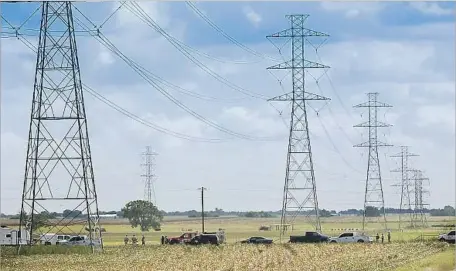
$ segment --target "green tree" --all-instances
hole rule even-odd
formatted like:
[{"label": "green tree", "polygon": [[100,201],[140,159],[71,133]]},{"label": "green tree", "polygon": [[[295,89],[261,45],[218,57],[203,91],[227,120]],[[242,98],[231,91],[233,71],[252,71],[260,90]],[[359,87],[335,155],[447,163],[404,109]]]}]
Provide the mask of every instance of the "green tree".
[{"label": "green tree", "polygon": [[444,215],[447,216],[455,216],[456,212],[455,214],[455,209],[451,206],[445,206],[443,210]]},{"label": "green tree", "polygon": [[[50,226],[49,219],[52,219],[52,215],[48,212],[44,211],[40,213],[38,213],[33,215],[33,224],[31,224],[31,217],[26,213],[24,213],[24,218],[22,227],[23,225],[28,230],[33,229],[31,230],[35,231],[40,228],[44,227],[48,227]],[[19,217],[20,219],[20,215],[19,213]]]},{"label": "green tree", "polygon": [[366,206],[366,208],[365,213],[366,217],[376,217],[380,216],[380,210],[378,208],[371,206]]},{"label": "green tree", "polygon": [[137,200],[135,201],[131,201],[126,204],[124,208],[122,208],[123,217],[128,218],[132,228],[140,227],[142,231],[149,231],[150,227],[155,229],[160,228],[160,222],[162,221],[163,217],[159,210],[150,202],[142,200]]}]

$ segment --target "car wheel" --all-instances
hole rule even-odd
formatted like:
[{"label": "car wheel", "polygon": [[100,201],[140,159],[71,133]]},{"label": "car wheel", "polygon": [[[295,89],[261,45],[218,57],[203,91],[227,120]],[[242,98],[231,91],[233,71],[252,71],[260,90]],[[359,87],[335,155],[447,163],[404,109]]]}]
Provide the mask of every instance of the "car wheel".
[{"label": "car wheel", "polygon": [[331,243],[337,243],[337,242],[333,240],[331,241],[329,242]]},{"label": "car wheel", "polygon": [[360,243],[364,243],[364,240],[361,240],[361,239],[356,242]]},{"label": "car wheel", "polygon": [[439,241],[441,242],[445,242],[445,239],[444,238],[440,238]]}]

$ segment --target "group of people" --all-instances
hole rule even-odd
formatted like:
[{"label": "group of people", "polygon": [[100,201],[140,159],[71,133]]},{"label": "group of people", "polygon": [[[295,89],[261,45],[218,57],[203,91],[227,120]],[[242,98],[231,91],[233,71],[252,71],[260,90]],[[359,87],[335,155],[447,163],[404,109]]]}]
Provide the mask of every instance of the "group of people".
[{"label": "group of people", "polygon": [[[131,239],[132,245],[136,246],[138,241],[137,237],[134,234]],[[127,234],[124,239],[124,243],[126,246],[129,242],[129,238]],[[145,244],[145,237],[146,236],[142,235],[141,242],[144,247]]]},{"label": "group of people", "polygon": [[[392,242],[391,241],[391,234],[389,230],[387,234],[388,243]],[[376,242],[379,242],[380,237],[378,233],[376,235]],[[381,237],[381,243],[384,243],[384,235],[382,232]]]}]

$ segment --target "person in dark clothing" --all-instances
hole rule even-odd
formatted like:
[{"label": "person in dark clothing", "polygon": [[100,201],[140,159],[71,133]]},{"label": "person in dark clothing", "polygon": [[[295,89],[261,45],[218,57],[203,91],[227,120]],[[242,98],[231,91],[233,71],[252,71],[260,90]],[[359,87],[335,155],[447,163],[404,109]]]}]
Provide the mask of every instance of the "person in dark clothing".
[{"label": "person in dark clothing", "polygon": [[165,244],[165,238],[162,234],[161,239],[161,243],[162,245]]},{"label": "person in dark clothing", "polygon": [[387,234],[388,243],[392,242],[391,241],[391,233],[389,230]]},{"label": "person in dark clothing", "polygon": [[136,246],[137,244],[137,239],[135,235],[133,235],[132,240],[131,238],[133,246]]},{"label": "person in dark clothing", "polygon": [[376,242],[380,241],[379,240],[379,234],[377,232],[376,237]]},{"label": "person in dark clothing", "polygon": [[145,244],[145,237],[143,234],[141,240],[143,247]]},{"label": "person in dark clothing", "polygon": [[381,237],[381,242],[384,243],[384,234],[382,232]]}]

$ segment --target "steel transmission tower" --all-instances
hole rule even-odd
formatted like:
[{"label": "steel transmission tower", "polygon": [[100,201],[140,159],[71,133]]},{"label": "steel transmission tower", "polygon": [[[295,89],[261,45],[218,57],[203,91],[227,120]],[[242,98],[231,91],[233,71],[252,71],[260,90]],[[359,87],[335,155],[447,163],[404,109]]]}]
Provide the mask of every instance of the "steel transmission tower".
[{"label": "steel transmission tower", "polygon": [[368,128],[369,139],[365,142],[354,146],[355,147],[361,147],[368,148],[368,156],[367,171],[365,187],[365,195],[362,228],[364,231],[367,223],[366,214],[366,209],[374,207],[380,210],[385,230],[387,229],[387,223],[385,210],[383,186],[382,181],[380,164],[378,152],[378,147],[391,146],[378,140],[378,128],[388,127],[391,125],[378,121],[378,108],[393,107],[385,103],[380,102],[377,100],[379,93],[367,93],[369,101],[353,106],[356,108],[368,108],[368,121],[362,123],[354,126],[357,127]]},{"label": "steel transmission tower", "polygon": [[400,168],[392,170],[392,172],[401,172],[401,185],[400,183],[401,190],[401,194],[399,212],[399,229],[401,229],[401,226],[403,214],[403,210],[407,210],[409,218],[410,225],[413,226],[412,203],[410,194],[411,194],[411,187],[410,181],[411,179],[409,173],[415,170],[409,169],[409,157],[419,156],[408,151],[408,146],[401,146],[401,153],[390,156],[393,157],[401,158],[401,164]]},{"label": "steel transmission tower", "polygon": [[430,178],[424,177],[422,170],[414,170],[412,179],[414,182],[413,187],[414,185],[414,198],[413,205],[414,207],[413,212],[412,223],[414,227],[424,228],[427,227],[427,221],[425,213],[425,208],[429,205],[425,203],[424,198],[424,194],[429,192],[424,188],[423,181],[429,181]]},{"label": "steel transmission tower", "polygon": [[145,200],[152,203],[156,206],[156,198],[155,194],[154,183],[156,175],[154,173],[155,160],[155,156],[159,154],[153,152],[151,147],[147,145],[146,150],[146,151],[142,153],[143,159],[144,159],[144,163],[142,165],[144,169],[144,173],[140,176],[145,178],[145,185],[144,196]]},{"label": "steel transmission tower", "polygon": [[[49,233],[65,233],[78,235],[85,230],[90,241],[98,241],[102,244],[98,210],[97,196],[93,171],[87,124],[74,29],[71,2],[43,2],[41,23],[38,48],[28,144],[25,169],[20,220],[20,229],[27,228],[32,238],[36,238],[38,234]],[[60,212],[64,210],[63,218],[57,218],[54,223],[49,221],[49,214],[55,211]],[[81,231],[77,231],[75,225],[81,225]]]},{"label": "steel transmission tower", "polygon": [[269,38],[291,38],[292,48],[292,59],[283,63],[268,68],[268,69],[291,70],[293,87],[292,92],[269,99],[268,101],[292,101],[290,127],[287,160],[287,164],[283,194],[280,237],[286,229],[285,224],[294,222],[296,216],[305,214],[314,226],[317,231],[321,231],[316,187],[307,115],[306,106],[307,101],[314,100],[329,100],[328,98],[313,94],[305,91],[305,75],[306,69],[313,68],[329,68],[328,66],[306,60],[304,54],[305,46],[308,41],[307,37],[327,37],[330,35],[308,29],[304,27],[304,23],[309,15],[286,15],[291,23],[291,28],[276,33],[266,37]]}]

